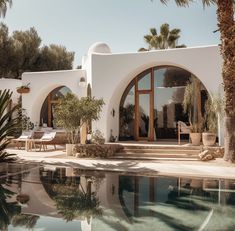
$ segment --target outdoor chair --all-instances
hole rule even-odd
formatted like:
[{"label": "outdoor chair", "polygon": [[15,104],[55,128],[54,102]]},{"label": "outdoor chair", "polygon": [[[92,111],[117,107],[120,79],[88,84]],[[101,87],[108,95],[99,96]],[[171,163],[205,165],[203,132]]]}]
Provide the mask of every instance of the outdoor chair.
[{"label": "outdoor chair", "polygon": [[22,148],[24,143],[25,143],[26,150],[27,148],[28,150],[27,143],[28,145],[27,141],[33,138],[34,132],[35,131],[32,130],[28,131],[23,131],[21,135],[19,135],[21,136],[15,139],[12,139],[13,142],[16,143],[16,144],[19,150],[20,149]]},{"label": "outdoor chair", "polygon": [[[178,143],[180,146],[181,142],[181,134],[188,134],[189,136],[190,132],[190,126],[185,123],[186,122],[178,121],[177,126],[178,124]],[[190,135],[189,137],[189,142],[190,140]]]},{"label": "outdoor chair", "polygon": [[54,149],[56,150],[56,143],[53,141],[55,141],[56,133],[55,131],[46,131],[40,139],[33,139],[32,141],[35,147],[37,143],[38,144],[40,145],[39,150],[41,151],[42,147],[45,152],[47,149],[47,145],[54,145]]}]

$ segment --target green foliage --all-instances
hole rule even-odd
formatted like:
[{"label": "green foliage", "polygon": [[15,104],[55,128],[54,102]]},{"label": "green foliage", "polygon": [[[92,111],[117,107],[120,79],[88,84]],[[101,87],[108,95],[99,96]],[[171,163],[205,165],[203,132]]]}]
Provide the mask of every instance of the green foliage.
[{"label": "green foliage", "polygon": [[58,105],[56,106],[55,111],[55,117],[56,123],[58,127],[61,127],[67,130],[69,142],[75,144],[73,143],[78,143],[79,137],[79,131],[81,126],[85,123],[92,121],[98,120],[102,107],[104,104],[103,98],[98,100],[93,97],[84,97],[80,99],[76,96],[74,94],[68,93],[65,97],[61,98]]},{"label": "green foliage", "polygon": [[194,77],[193,76],[191,82],[188,82],[188,83],[185,89],[184,97],[182,105],[184,110],[184,113],[188,113],[189,121],[191,128],[191,132],[201,132],[203,127],[203,119],[201,118],[199,118],[198,111],[202,109],[198,108],[198,102],[197,91],[200,91],[200,89],[198,89],[198,86],[199,80]]},{"label": "green foliage", "polygon": [[19,87],[16,88],[18,89],[30,89],[29,85],[31,84],[29,82],[27,85],[23,85]]},{"label": "green foliage", "polygon": [[185,90],[183,104],[184,113],[189,113],[189,118],[191,118],[192,108],[192,104],[193,104],[192,102],[194,90],[194,86],[192,82],[188,82],[187,87],[186,85]]},{"label": "green foliage", "polygon": [[13,93],[8,90],[3,90],[5,91],[0,90],[0,162],[5,161],[11,161],[13,160],[12,155],[14,154],[9,154],[5,152],[5,149],[10,142],[8,136],[10,136],[20,127],[21,121],[18,116],[14,118],[14,113],[16,113],[19,106],[17,105],[13,107],[11,107],[11,98],[12,94]]},{"label": "green foliage", "polygon": [[209,96],[205,104],[205,109],[204,120],[205,124],[204,126],[206,131],[214,133],[217,133],[218,115],[223,116],[224,112],[224,105],[223,98],[219,96],[213,95],[212,96],[212,97]]},{"label": "green foliage", "polygon": [[40,47],[41,43],[41,39],[38,34],[35,28],[31,28],[25,31],[14,31],[11,37],[9,34],[8,28],[5,24],[1,23],[0,28],[0,77],[13,78],[20,78],[23,72],[28,71],[42,71],[57,70],[72,69],[72,65],[74,58],[74,52],[68,52],[64,46],[54,45],[54,44],[47,46]]},{"label": "green foliage", "polygon": [[0,190],[0,230],[8,230],[8,227],[11,223],[11,219],[16,215],[20,213],[21,209],[17,202],[10,200],[15,194],[15,193],[11,191],[6,187],[5,188],[1,179]]},{"label": "green foliage", "polygon": [[85,176],[82,184],[78,184],[74,182],[64,182],[64,184],[52,184],[53,199],[55,200],[57,209],[58,211],[63,217],[66,221],[71,221],[76,218],[77,219],[83,219],[81,220],[87,219],[88,222],[90,222],[90,219],[102,215],[102,209],[100,206],[100,202],[97,197],[96,192],[92,192],[92,188],[98,188],[101,182],[102,182],[102,178],[98,177]]},{"label": "green foliage", "polygon": [[135,106],[136,105],[130,104],[129,104],[124,107],[122,105],[120,108],[120,136],[126,137],[124,136],[130,136],[130,133],[128,128],[128,124],[130,124],[133,120],[134,122]]},{"label": "green foliage", "polygon": [[14,227],[25,227],[26,229],[30,229],[32,230],[36,224],[36,223],[39,218],[39,216],[27,214],[21,214],[21,208],[17,201],[15,201],[15,199],[16,193],[12,191],[9,189],[9,185],[7,185],[6,178],[2,178],[1,180],[0,178],[0,230],[4,231],[6,230],[7,231],[10,224]]},{"label": "green foliage", "polygon": [[33,229],[37,223],[37,222],[40,217],[36,215],[26,214],[18,214],[14,216],[13,216],[11,220],[11,223],[13,227],[23,227],[29,230],[33,230]]},{"label": "green foliage", "polygon": [[66,192],[62,195],[57,196],[55,199],[57,208],[59,212],[63,217],[66,221],[71,221],[76,218],[85,219],[89,220],[90,222],[91,217],[96,217],[101,215],[102,214],[102,210],[99,206],[99,201],[96,197],[95,193],[91,193],[91,194],[80,191],[78,187],[73,189],[70,188],[71,192],[67,193]]},{"label": "green foliage", "polygon": [[51,45],[42,47],[35,63],[35,66],[33,67],[33,71],[38,71],[57,70],[61,70],[72,69],[72,65],[74,58],[74,52],[68,52],[64,46],[62,46],[53,44]]},{"label": "green foliage", "polygon": [[[30,121],[30,119],[27,115],[26,111],[23,107],[22,109],[22,97],[19,97],[18,100],[18,107],[16,111],[16,114],[17,116],[21,121],[20,125],[16,131],[15,129],[14,136],[18,136],[23,132],[21,131],[25,131],[32,130],[34,127],[34,123]],[[25,86],[23,87],[27,87],[29,86]]]},{"label": "green foliage", "polygon": [[139,51],[145,51],[155,49],[161,49],[176,48],[180,48],[187,47],[183,44],[181,45],[177,45],[177,42],[180,37],[180,29],[177,28],[170,30],[169,24],[165,23],[166,24],[162,24],[160,28],[160,34],[158,34],[156,28],[150,28],[150,34],[145,35],[144,37],[145,41],[148,45],[148,49],[144,48],[140,48]]},{"label": "green foliage", "polygon": [[126,105],[125,107],[121,107],[120,110],[120,116],[123,121],[121,121],[125,124],[127,124],[131,122],[132,121],[133,121],[135,110],[135,105],[131,104]]},{"label": "green foliage", "polygon": [[[182,7],[189,6],[189,4],[193,2],[193,0],[175,0],[175,1],[177,5]],[[212,4],[216,4],[217,2],[217,0],[202,0],[202,3],[204,7],[206,6],[210,6]],[[170,0],[159,0],[164,4],[168,4],[166,3]]]}]

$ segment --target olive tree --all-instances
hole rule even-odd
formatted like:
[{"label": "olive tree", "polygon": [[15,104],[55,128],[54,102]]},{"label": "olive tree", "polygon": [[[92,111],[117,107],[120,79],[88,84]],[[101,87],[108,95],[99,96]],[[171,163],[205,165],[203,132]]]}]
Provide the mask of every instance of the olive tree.
[{"label": "olive tree", "polygon": [[57,126],[64,128],[67,132],[68,136],[68,141],[73,144],[75,144],[79,142],[79,134],[80,128],[83,124],[88,122],[89,121],[94,121],[99,119],[100,113],[104,104],[104,103],[103,99],[96,99],[93,97],[83,97],[80,99],[76,96],[74,94],[68,93],[66,96],[60,99],[58,104],[55,109],[55,118]]}]

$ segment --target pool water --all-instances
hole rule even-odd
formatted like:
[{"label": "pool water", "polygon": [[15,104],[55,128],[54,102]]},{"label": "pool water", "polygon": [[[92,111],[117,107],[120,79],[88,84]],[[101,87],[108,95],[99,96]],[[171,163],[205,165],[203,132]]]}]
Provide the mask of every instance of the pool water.
[{"label": "pool water", "polygon": [[68,167],[61,167],[50,165],[42,166],[30,164],[26,165],[12,164],[0,164],[0,230],[17,231],[33,230],[38,231],[80,231],[88,231],[92,230],[99,231],[112,231],[116,230],[123,231],[176,231],[188,231],[192,230],[199,231],[235,231],[235,180],[228,179],[195,178],[187,177],[145,176],[128,173],[96,171],[91,171]]}]

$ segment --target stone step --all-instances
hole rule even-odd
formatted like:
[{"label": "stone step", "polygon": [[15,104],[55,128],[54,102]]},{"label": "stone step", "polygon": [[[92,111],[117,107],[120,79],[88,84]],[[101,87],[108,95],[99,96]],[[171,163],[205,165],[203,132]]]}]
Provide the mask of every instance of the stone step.
[{"label": "stone step", "polygon": [[166,153],[161,153],[163,154],[157,153],[143,153],[145,154],[137,153],[132,153],[134,154],[126,153],[117,153],[113,156],[116,158],[116,157],[119,158],[139,158],[137,159],[142,158],[194,158],[198,159],[198,155],[196,154],[184,154]]},{"label": "stone step", "polygon": [[137,150],[135,149],[167,149],[184,150],[199,150],[199,151],[201,150],[201,146],[188,146],[172,145],[120,145],[122,146],[124,150],[126,149],[130,150],[131,149]]},{"label": "stone step", "polygon": [[170,148],[162,149],[146,149],[148,148],[144,149],[129,149],[125,148],[125,149],[120,150],[120,152],[129,154],[142,153],[142,154],[149,153],[153,153],[157,154],[160,153],[160,154],[164,153],[168,154],[166,153],[185,154],[199,154],[200,152],[200,150],[194,150],[178,149],[168,149]]},{"label": "stone step", "polygon": [[159,157],[160,156],[152,157],[142,157],[144,156],[140,157],[132,156],[133,157],[127,156],[128,157],[122,156],[114,156],[112,157],[111,158],[111,159],[122,160],[131,160],[135,161],[133,160],[149,161],[159,160],[176,161],[196,161],[200,160],[196,157],[180,157],[182,158],[176,157],[163,157],[165,156]]}]

